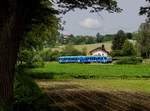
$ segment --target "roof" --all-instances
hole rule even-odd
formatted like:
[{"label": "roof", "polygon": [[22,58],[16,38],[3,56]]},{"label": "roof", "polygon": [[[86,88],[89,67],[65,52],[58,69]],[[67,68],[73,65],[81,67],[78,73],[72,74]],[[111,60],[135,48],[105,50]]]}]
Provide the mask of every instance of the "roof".
[{"label": "roof", "polygon": [[97,48],[92,50],[88,53],[92,53],[96,51],[103,51],[109,54],[109,52],[105,50],[104,50],[100,47]]},{"label": "roof", "polygon": [[62,56],[58,58],[79,58],[92,57],[105,57],[103,56]]}]

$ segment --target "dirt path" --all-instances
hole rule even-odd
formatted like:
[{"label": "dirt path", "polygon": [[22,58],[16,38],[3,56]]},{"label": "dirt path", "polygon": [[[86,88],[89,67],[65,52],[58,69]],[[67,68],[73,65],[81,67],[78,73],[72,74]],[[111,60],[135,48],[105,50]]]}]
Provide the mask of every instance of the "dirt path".
[{"label": "dirt path", "polygon": [[149,94],[137,93],[132,93],[121,91],[116,91],[118,92],[112,91],[108,91],[92,90],[88,90],[85,88],[77,84],[78,83],[75,84],[71,82],[67,81],[39,81],[37,82],[39,85],[48,96],[49,98],[49,102],[50,106],[55,110],[52,111],[150,111],[150,96]]}]

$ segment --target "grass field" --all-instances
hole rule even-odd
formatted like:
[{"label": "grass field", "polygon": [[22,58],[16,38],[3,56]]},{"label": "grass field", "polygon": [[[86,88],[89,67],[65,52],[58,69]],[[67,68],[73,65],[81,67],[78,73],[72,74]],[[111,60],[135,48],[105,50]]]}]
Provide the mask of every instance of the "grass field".
[{"label": "grass field", "polygon": [[47,63],[44,68],[38,68],[27,70],[31,77],[36,78],[37,83],[43,91],[48,97],[51,108],[55,111],[150,111],[150,68],[150,64],[128,65],[124,65],[102,64],[61,64],[54,62],[50,63]]},{"label": "grass field", "polygon": [[150,78],[150,64],[129,65],[122,65],[104,64],[61,64],[54,62],[50,62],[52,63],[46,63],[45,67],[43,68],[36,68],[28,70],[29,74],[33,77],[38,78],[42,78],[60,79],[74,79],[72,78],[81,79],[114,79],[119,78],[124,79],[128,79],[139,78],[137,79],[144,78]]}]

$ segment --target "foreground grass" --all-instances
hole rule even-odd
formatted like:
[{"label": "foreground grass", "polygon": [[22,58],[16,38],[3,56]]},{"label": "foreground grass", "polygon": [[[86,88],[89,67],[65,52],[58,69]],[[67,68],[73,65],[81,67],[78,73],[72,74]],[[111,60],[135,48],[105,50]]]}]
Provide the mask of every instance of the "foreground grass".
[{"label": "foreground grass", "polygon": [[74,78],[79,79],[109,79],[118,78],[125,79],[142,78],[150,78],[150,64],[129,65],[121,65],[103,64],[61,64],[54,62],[50,63],[46,63],[45,67],[43,68],[37,68],[28,70],[28,74],[29,73],[31,77],[42,79],[70,79]]},{"label": "foreground grass", "polygon": [[43,80],[37,81],[38,84],[44,92],[48,95],[49,103],[53,106],[61,108],[64,111],[115,111],[150,111],[150,103],[149,105],[150,97],[150,89],[150,80],[145,81],[141,80],[79,80],[76,79],[72,80],[46,80],[48,81]]}]

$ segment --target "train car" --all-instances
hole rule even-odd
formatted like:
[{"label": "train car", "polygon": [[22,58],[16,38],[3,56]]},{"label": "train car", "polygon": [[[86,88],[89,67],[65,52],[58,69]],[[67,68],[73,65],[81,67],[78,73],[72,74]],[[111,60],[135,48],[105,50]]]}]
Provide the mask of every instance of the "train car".
[{"label": "train car", "polygon": [[112,62],[112,58],[111,57],[97,56],[61,56],[63,57],[59,57],[58,60],[59,63],[111,63]]}]

